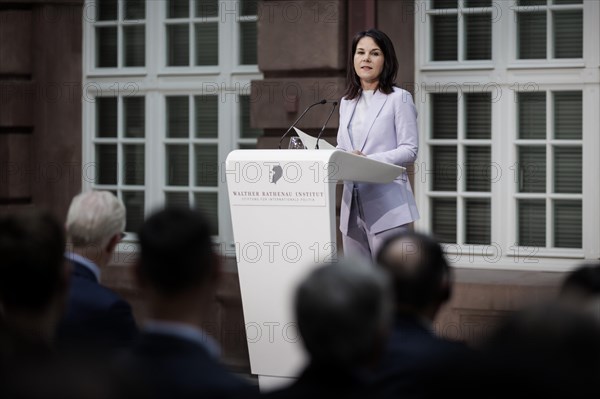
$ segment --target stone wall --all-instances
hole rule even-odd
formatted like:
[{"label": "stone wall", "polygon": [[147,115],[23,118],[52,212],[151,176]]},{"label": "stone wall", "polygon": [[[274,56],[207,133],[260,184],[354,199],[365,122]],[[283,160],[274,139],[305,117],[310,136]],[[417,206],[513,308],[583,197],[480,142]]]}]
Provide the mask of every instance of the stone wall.
[{"label": "stone wall", "polygon": [[16,209],[35,205],[49,209],[60,219],[64,219],[70,200],[81,188],[81,147],[82,132],[81,128],[82,34],[82,10],[83,0],[61,1],[24,1],[18,2],[1,0],[0,5],[0,212],[11,212]]}]

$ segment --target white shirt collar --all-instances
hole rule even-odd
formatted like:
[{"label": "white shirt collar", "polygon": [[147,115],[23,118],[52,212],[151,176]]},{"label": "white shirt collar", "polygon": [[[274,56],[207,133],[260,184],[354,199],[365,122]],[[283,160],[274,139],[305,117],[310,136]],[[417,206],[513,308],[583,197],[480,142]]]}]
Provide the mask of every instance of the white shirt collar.
[{"label": "white shirt collar", "polygon": [[212,357],[219,358],[221,353],[220,347],[216,340],[210,336],[203,330],[197,327],[183,323],[159,320],[148,320],[144,326],[144,331],[148,333],[154,333],[174,336],[180,338],[193,342],[205,348]]},{"label": "white shirt collar", "polygon": [[91,271],[95,276],[99,283],[101,277],[101,273],[99,267],[89,259],[74,252],[70,251],[65,253],[65,257],[73,262],[76,262],[82,265]]}]

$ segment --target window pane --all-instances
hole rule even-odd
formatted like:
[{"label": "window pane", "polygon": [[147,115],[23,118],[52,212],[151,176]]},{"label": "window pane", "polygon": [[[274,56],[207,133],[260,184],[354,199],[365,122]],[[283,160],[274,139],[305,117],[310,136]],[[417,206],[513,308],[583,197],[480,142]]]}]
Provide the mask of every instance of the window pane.
[{"label": "window pane", "polygon": [[195,104],[196,121],[195,132],[195,137],[200,138],[218,138],[218,96],[212,95],[208,96],[194,96]]},{"label": "window pane", "polygon": [[196,186],[218,186],[219,178],[218,147],[217,145],[196,145],[195,148],[196,174]]},{"label": "window pane", "polygon": [[257,22],[251,21],[247,22],[240,22],[240,65],[257,65]]},{"label": "window pane", "polygon": [[124,4],[125,16],[125,20],[141,20],[145,19],[145,6],[146,0],[125,0]]},{"label": "window pane", "polygon": [[574,147],[554,147],[554,189],[556,193],[582,193],[582,149]]},{"label": "window pane", "polygon": [[432,57],[433,61],[453,61],[457,60],[457,15],[451,15],[447,16],[441,15],[432,16]]},{"label": "window pane", "polygon": [[196,0],[195,5],[196,3],[196,17],[205,18],[214,17],[218,17],[219,7],[219,0]]},{"label": "window pane", "polygon": [[96,67],[117,67],[117,27],[98,27],[96,30]]},{"label": "window pane", "polygon": [[518,246],[537,246],[546,247],[546,242],[545,238],[546,232],[546,209],[545,200],[518,200],[518,223],[519,227]]},{"label": "window pane", "polygon": [[546,139],[546,94],[543,92],[536,92],[534,93],[518,93],[517,100],[518,98],[519,139]]},{"label": "window pane", "polygon": [[189,198],[189,194],[186,192],[180,193],[182,192],[167,192],[165,195],[166,205],[170,207],[185,208],[190,208]]},{"label": "window pane", "polygon": [[559,5],[572,4],[583,4],[583,0],[553,0],[553,4]]},{"label": "window pane", "polygon": [[444,146],[431,146],[433,166],[433,185],[432,189],[436,191],[456,191],[457,173],[457,152],[456,147]]},{"label": "window pane", "polygon": [[554,113],[555,135],[555,139],[573,139],[578,140],[582,139],[582,92],[554,92]]},{"label": "window pane", "polygon": [[457,0],[432,0],[432,8],[435,9],[440,9],[457,8],[458,4]]},{"label": "window pane", "polygon": [[205,215],[209,221],[211,225],[211,235],[219,235],[218,224],[218,197],[217,193],[195,193],[194,196],[195,204],[195,208],[197,209]]},{"label": "window pane", "polygon": [[474,244],[489,245],[491,242],[491,226],[490,199],[468,199],[465,201],[466,215],[466,232],[465,243],[470,244]]},{"label": "window pane", "polygon": [[145,66],[145,26],[141,25],[137,25],[135,26],[127,26],[123,28],[124,39],[124,51],[125,67]]},{"label": "window pane", "polygon": [[541,5],[545,5],[547,4],[547,0],[518,0],[518,5],[521,6],[526,6]]},{"label": "window pane", "polygon": [[168,66],[189,66],[189,29],[188,25],[169,25],[167,28],[167,37],[168,59]]},{"label": "window pane", "polygon": [[491,151],[490,147],[474,146],[466,147],[466,190],[474,192],[489,192],[491,189],[490,175],[491,171],[490,167],[491,163]]},{"label": "window pane", "polygon": [[238,146],[239,149],[257,149],[256,144],[248,144],[240,143]]},{"label": "window pane", "polygon": [[166,165],[167,169],[166,184],[170,186],[188,186],[189,182],[189,160],[188,145],[166,145],[167,157],[167,163]]},{"label": "window pane", "polygon": [[109,137],[117,137],[117,97],[96,97],[96,136],[104,138]]},{"label": "window pane", "polygon": [[491,139],[491,93],[469,93],[465,95],[466,105],[466,137],[469,139]]},{"label": "window pane", "polygon": [[466,6],[467,8],[484,7],[491,7],[492,1],[493,0],[466,0]]},{"label": "window pane", "polygon": [[523,146],[519,148],[519,192],[532,193],[546,193],[546,147],[525,147]]},{"label": "window pane", "polygon": [[137,191],[133,192],[123,192],[122,197],[124,204],[126,208],[126,226],[125,230],[128,232],[137,232],[139,231],[144,220],[144,192]]},{"label": "window pane", "polygon": [[219,44],[218,40],[218,23],[209,23],[195,24],[196,52],[196,56],[195,65],[218,65],[218,48]]},{"label": "window pane", "polygon": [[143,138],[145,135],[145,97],[124,97],[123,99],[125,127],[124,132],[125,137],[136,138]]},{"label": "window pane", "polygon": [[518,12],[518,39],[519,43],[518,48],[518,53],[517,57],[520,59],[544,59],[547,57],[546,48],[546,16],[545,12],[541,13],[526,13]]},{"label": "window pane", "polygon": [[185,18],[189,17],[189,0],[169,0],[167,8],[167,18]]},{"label": "window pane", "polygon": [[554,241],[553,246],[563,248],[582,248],[582,210],[581,201],[554,201]]},{"label": "window pane", "polygon": [[144,185],[145,168],[144,145],[123,145],[124,165],[123,171],[124,179],[124,183],[128,185]]},{"label": "window pane", "polygon": [[97,8],[98,16],[98,20],[101,21],[117,20],[118,4],[117,0],[98,0],[96,4]]},{"label": "window pane", "polygon": [[453,93],[445,93],[443,94],[432,94],[432,123],[433,127],[432,138],[437,139],[457,139],[457,94]]},{"label": "window pane", "polygon": [[166,97],[167,111],[167,137],[172,138],[189,138],[189,97],[185,96]]},{"label": "window pane", "polygon": [[439,241],[443,243],[456,243],[456,199],[447,199],[432,199],[432,232],[434,237]]},{"label": "window pane", "polygon": [[252,128],[250,124],[250,96],[244,95],[239,97],[240,105],[240,128],[241,126],[240,137],[243,138],[257,138],[263,134],[263,130],[256,128]]},{"label": "window pane", "polygon": [[97,179],[97,184],[117,184],[117,144],[113,145],[96,145]]},{"label": "window pane", "polygon": [[579,10],[572,11],[557,11],[553,13],[554,21],[554,58],[583,58],[583,11]]},{"label": "window pane", "polygon": [[492,19],[491,14],[465,15],[466,41],[466,60],[490,60],[492,57],[492,43],[491,39],[492,35]]},{"label": "window pane", "polygon": [[258,11],[258,0],[241,0],[241,15],[244,16],[252,16],[257,15]]}]

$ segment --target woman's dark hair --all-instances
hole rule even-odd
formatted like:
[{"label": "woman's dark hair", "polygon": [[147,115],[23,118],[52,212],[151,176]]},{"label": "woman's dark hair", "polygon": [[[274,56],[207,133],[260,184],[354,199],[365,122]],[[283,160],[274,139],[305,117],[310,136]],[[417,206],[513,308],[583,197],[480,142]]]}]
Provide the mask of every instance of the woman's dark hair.
[{"label": "woman's dark hair", "polygon": [[347,63],[347,76],[346,80],[347,84],[346,90],[344,94],[344,98],[351,100],[359,96],[362,91],[360,80],[354,69],[354,56],[358,43],[362,38],[367,37],[372,38],[382,51],[384,58],[384,64],[377,89],[386,94],[392,93],[398,69],[398,63],[392,42],[384,32],[376,29],[368,29],[370,30],[358,32],[353,38],[350,52]]}]

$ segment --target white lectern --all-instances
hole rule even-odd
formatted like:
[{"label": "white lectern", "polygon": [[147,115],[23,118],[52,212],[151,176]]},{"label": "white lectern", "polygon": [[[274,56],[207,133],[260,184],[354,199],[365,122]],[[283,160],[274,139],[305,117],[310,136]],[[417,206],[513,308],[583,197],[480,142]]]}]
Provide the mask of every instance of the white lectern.
[{"label": "white lectern", "polygon": [[336,182],[343,180],[388,184],[404,172],[404,168],[380,162],[338,150],[238,150],[230,153],[226,162],[226,172],[243,308],[252,374],[258,374],[261,390],[283,384],[298,375],[305,363],[305,357],[293,313],[293,296],[298,282],[315,266],[336,257]]}]

